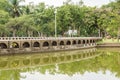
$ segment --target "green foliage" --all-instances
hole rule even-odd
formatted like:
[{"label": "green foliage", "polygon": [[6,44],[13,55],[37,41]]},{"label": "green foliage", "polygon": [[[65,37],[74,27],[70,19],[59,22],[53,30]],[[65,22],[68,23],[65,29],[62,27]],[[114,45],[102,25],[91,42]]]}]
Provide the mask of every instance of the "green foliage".
[{"label": "green foliage", "polygon": [[[6,25],[6,27],[10,30],[8,31],[12,32],[11,36],[31,36],[32,35],[31,32],[32,31],[34,30],[33,19],[32,17],[28,15],[29,16],[24,15],[24,16],[13,18],[12,17]],[[28,20],[27,21],[27,19],[28,19]],[[27,34],[26,35],[26,33],[27,33]]]},{"label": "green foliage", "polygon": [[6,0],[0,0],[0,10],[2,10],[7,11],[9,6],[8,1]]},{"label": "green foliage", "polygon": [[4,25],[8,22],[9,18],[9,14],[5,11],[4,10],[0,10],[0,36],[7,36],[5,34],[9,33],[8,32]]},{"label": "green foliage", "polygon": [[25,0],[8,0],[9,5],[8,10],[10,14],[14,19],[14,17],[18,17],[22,14],[21,5],[20,7],[19,3]]},{"label": "green foliage", "polygon": [[[57,7],[56,19],[57,21],[57,35],[62,36],[66,36],[66,33],[67,35],[69,29],[73,30],[77,30],[77,35],[74,36],[97,36],[99,35],[103,37],[109,34],[114,37],[116,37],[117,36],[119,31],[118,29],[120,26],[120,13],[119,0],[117,0],[101,7],[102,8],[90,7],[84,6],[82,0],[78,3],[80,4],[72,4],[72,0],[68,0],[64,2],[63,6],[59,7]],[[0,3],[0,26],[1,30],[5,29],[4,30],[4,34],[3,31],[2,31],[0,36],[42,36],[54,36],[55,32],[55,12],[54,14],[55,9],[53,6],[45,7],[47,6],[43,3],[38,4],[40,5],[32,6],[34,5],[20,6],[19,3],[25,0],[1,0]]]},{"label": "green foliage", "polygon": [[9,17],[9,14],[6,12],[2,10],[0,10],[0,24],[4,24],[8,21]]}]

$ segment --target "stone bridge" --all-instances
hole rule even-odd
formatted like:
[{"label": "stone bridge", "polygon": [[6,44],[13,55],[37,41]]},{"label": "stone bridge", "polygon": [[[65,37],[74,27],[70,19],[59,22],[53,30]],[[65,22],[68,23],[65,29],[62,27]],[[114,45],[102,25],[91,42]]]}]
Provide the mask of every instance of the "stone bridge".
[{"label": "stone bridge", "polygon": [[21,53],[39,52],[52,51],[64,50],[77,49],[85,48],[94,47],[96,46],[96,42],[102,39],[103,38],[97,37],[56,37],[58,38],[50,37],[0,37],[0,55],[5,54]]},{"label": "stone bridge", "polygon": [[13,59],[13,56],[1,56],[0,59],[0,70],[5,70],[14,69],[18,69],[31,67],[35,66],[33,67],[42,66],[49,65],[53,65],[57,63],[58,64],[67,63],[77,61],[83,60],[91,58],[93,58],[102,54],[103,52],[98,51],[96,48],[92,48],[92,49],[79,50],[73,51],[67,51],[58,53],[54,52],[55,53],[51,52],[53,53],[39,54],[29,55],[25,55],[19,56],[21,55],[16,56],[15,55]]}]

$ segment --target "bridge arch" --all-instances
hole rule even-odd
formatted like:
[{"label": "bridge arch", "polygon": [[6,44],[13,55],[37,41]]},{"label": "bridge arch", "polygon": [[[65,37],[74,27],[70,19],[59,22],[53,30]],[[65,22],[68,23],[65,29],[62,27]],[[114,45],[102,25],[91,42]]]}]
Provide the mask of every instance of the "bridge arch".
[{"label": "bridge arch", "polygon": [[74,45],[78,44],[76,42],[76,40],[73,40],[72,44]]},{"label": "bridge arch", "polygon": [[23,44],[23,48],[29,48],[30,46],[29,42],[24,42]]},{"label": "bridge arch", "polygon": [[78,44],[81,44],[81,40],[78,40]]},{"label": "bridge arch", "polygon": [[7,49],[7,45],[4,43],[0,43],[0,48],[3,49]]},{"label": "bridge arch", "polygon": [[71,42],[68,40],[66,43],[66,45],[71,45]]},{"label": "bridge arch", "polygon": [[27,59],[23,60],[23,65],[29,65],[30,63],[30,59]]},{"label": "bridge arch", "polygon": [[90,40],[90,43],[92,43],[92,40]]},{"label": "bridge arch", "polygon": [[52,44],[52,46],[57,46],[57,42],[55,41],[53,41]]},{"label": "bridge arch", "polygon": [[60,45],[64,45],[64,41],[60,41]]},{"label": "bridge arch", "polygon": [[37,58],[33,59],[33,62],[35,65],[40,63],[40,58]]},{"label": "bridge arch", "polygon": [[93,40],[93,43],[95,43],[95,40]]},{"label": "bridge arch", "polygon": [[85,44],[85,40],[83,40],[83,44]]},{"label": "bridge arch", "polygon": [[87,44],[89,44],[89,40],[87,40]]},{"label": "bridge arch", "polygon": [[49,45],[49,44],[46,40],[43,44],[43,47],[48,47]]},{"label": "bridge arch", "polygon": [[36,42],[33,43],[33,47],[40,47],[40,43],[36,41]]},{"label": "bridge arch", "polygon": [[12,48],[19,48],[19,44],[16,42],[12,42]]},{"label": "bridge arch", "polygon": [[8,63],[8,61],[0,61],[0,68],[4,68],[7,67]]}]

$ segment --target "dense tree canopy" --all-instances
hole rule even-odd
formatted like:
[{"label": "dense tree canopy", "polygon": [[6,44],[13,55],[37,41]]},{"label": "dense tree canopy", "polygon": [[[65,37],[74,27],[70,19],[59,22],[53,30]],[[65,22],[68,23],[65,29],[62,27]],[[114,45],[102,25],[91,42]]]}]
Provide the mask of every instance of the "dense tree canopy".
[{"label": "dense tree canopy", "polygon": [[71,31],[77,30],[77,34],[72,35],[73,36],[100,36],[104,37],[109,34],[110,35],[114,37],[116,37],[120,35],[120,13],[120,9],[119,4],[120,6],[120,1],[118,0],[115,1],[103,6],[99,8],[95,7],[89,7],[85,6],[82,0],[79,1],[78,4],[73,3],[71,0],[66,0],[62,6],[60,7],[55,8],[54,6],[46,6],[45,3],[40,3],[37,5],[20,5],[20,2],[24,2],[24,0],[1,0],[0,3],[0,36],[20,36],[18,37],[25,36],[37,36],[35,37],[42,36],[54,36],[55,32],[55,14],[54,12],[56,8],[57,10],[56,16],[57,28],[57,35],[60,36],[72,36],[70,35],[68,35],[68,30],[73,30]]}]

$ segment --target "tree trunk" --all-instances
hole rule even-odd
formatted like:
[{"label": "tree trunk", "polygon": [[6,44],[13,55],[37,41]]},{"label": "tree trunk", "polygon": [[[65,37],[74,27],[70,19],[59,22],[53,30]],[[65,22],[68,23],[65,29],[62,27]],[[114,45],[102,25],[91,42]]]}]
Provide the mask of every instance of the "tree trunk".
[{"label": "tree trunk", "polygon": [[16,31],[17,30],[13,30],[13,35],[11,36],[15,37]]},{"label": "tree trunk", "polygon": [[99,37],[101,37],[101,30],[99,28],[99,32],[97,33],[99,33]]},{"label": "tree trunk", "polygon": [[30,31],[28,29],[28,37],[30,37]]},{"label": "tree trunk", "polygon": [[78,37],[80,37],[80,28],[79,26],[78,33]]},{"label": "tree trunk", "polygon": [[32,36],[34,36],[33,31],[30,31],[30,36],[34,37]]},{"label": "tree trunk", "polygon": [[41,37],[43,37],[43,33],[41,31]]},{"label": "tree trunk", "polygon": [[37,31],[39,37],[40,37],[40,33],[41,32]]}]

